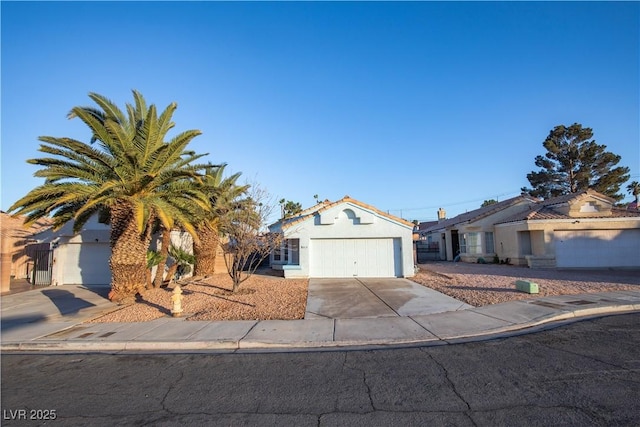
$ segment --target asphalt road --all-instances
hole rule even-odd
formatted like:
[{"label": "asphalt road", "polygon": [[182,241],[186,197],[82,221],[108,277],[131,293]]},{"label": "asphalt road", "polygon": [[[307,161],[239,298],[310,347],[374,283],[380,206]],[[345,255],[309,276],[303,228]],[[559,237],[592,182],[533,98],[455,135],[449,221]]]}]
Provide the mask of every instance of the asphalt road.
[{"label": "asphalt road", "polygon": [[341,351],[255,354],[121,355],[89,354],[59,355],[2,355],[2,426],[51,425],[80,426],[149,425],[158,426],[181,425],[374,426],[452,425],[461,426],[640,425],[640,313],[589,320],[534,334],[491,341],[444,346],[364,351]]}]

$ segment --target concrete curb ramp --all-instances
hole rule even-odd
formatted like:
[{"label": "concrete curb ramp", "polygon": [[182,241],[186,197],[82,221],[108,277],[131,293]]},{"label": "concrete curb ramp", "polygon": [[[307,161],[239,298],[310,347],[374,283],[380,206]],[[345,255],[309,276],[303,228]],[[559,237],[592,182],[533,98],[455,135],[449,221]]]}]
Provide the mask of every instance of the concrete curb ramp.
[{"label": "concrete curb ramp", "polygon": [[144,323],[88,323],[43,321],[3,332],[0,350],[28,352],[177,352],[248,352],[291,351],[394,347],[422,345],[441,345],[498,338],[537,331],[591,317],[631,312],[640,312],[640,291],[618,291],[614,292],[545,297],[441,313],[398,317],[357,318],[251,321],[186,321],[180,318],[167,317]]}]

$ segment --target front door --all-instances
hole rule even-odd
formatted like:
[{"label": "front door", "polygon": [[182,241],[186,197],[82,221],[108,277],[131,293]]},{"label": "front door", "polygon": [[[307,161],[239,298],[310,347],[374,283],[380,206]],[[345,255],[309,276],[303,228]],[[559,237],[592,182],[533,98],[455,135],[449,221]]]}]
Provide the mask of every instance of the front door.
[{"label": "front door", "polygon": [[460,249],[458,231],[456,230],[452,230],[451,232],[452,244],[453,258],[455,258],[460,253]]}]

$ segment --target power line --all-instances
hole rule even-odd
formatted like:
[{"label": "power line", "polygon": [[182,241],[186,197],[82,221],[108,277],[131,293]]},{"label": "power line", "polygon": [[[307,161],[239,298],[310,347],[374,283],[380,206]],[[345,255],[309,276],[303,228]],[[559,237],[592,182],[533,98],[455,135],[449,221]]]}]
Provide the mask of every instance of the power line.
[{"label": "power line", "polygon": [[495,197],[497,201],[500,197],[506,197],[504,196],[513,197],[522,193],[520,192],[512,193],[503,193],[498,195],[492,196],[485,196],[485,197],[472,200],[458,202],[445,204],[440,204],[431,206],[415,208],[406,208],[388,209],[388,211],[414,211],[434,209],[441,208],[439,207],[445,208],[453,206],[457,206],[467,204],[480,202],[484,202],[484,201],[494,197]]}]

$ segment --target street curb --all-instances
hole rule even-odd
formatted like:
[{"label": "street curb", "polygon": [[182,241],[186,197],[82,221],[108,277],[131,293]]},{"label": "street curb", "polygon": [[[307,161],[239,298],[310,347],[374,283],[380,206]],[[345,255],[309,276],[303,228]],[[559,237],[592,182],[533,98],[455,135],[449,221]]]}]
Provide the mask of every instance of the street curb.
[{"label": "street curb", "polygon": [[352,340],[344,341],[288,342],[245,340],[195,341],[119,341],[115,342],[101,341],[34,341],[1,343],[0,352],[51,353],[64,352],[102,353],[148,352],[153,353],[190,352],[260,352],[328,351],[347,350],[366,350],[388,348],[452,345],[473,342],[487,341],[532,333],[585,320],[613,315],[640,312],[640,304],[627,304],[625,305],[579,309],[552,315],[534,321],[506,326],[498,329],[471,334],[447,337],[436,337],[432,339],[406,339],[386,340],[382,339],[357,341]]}]

